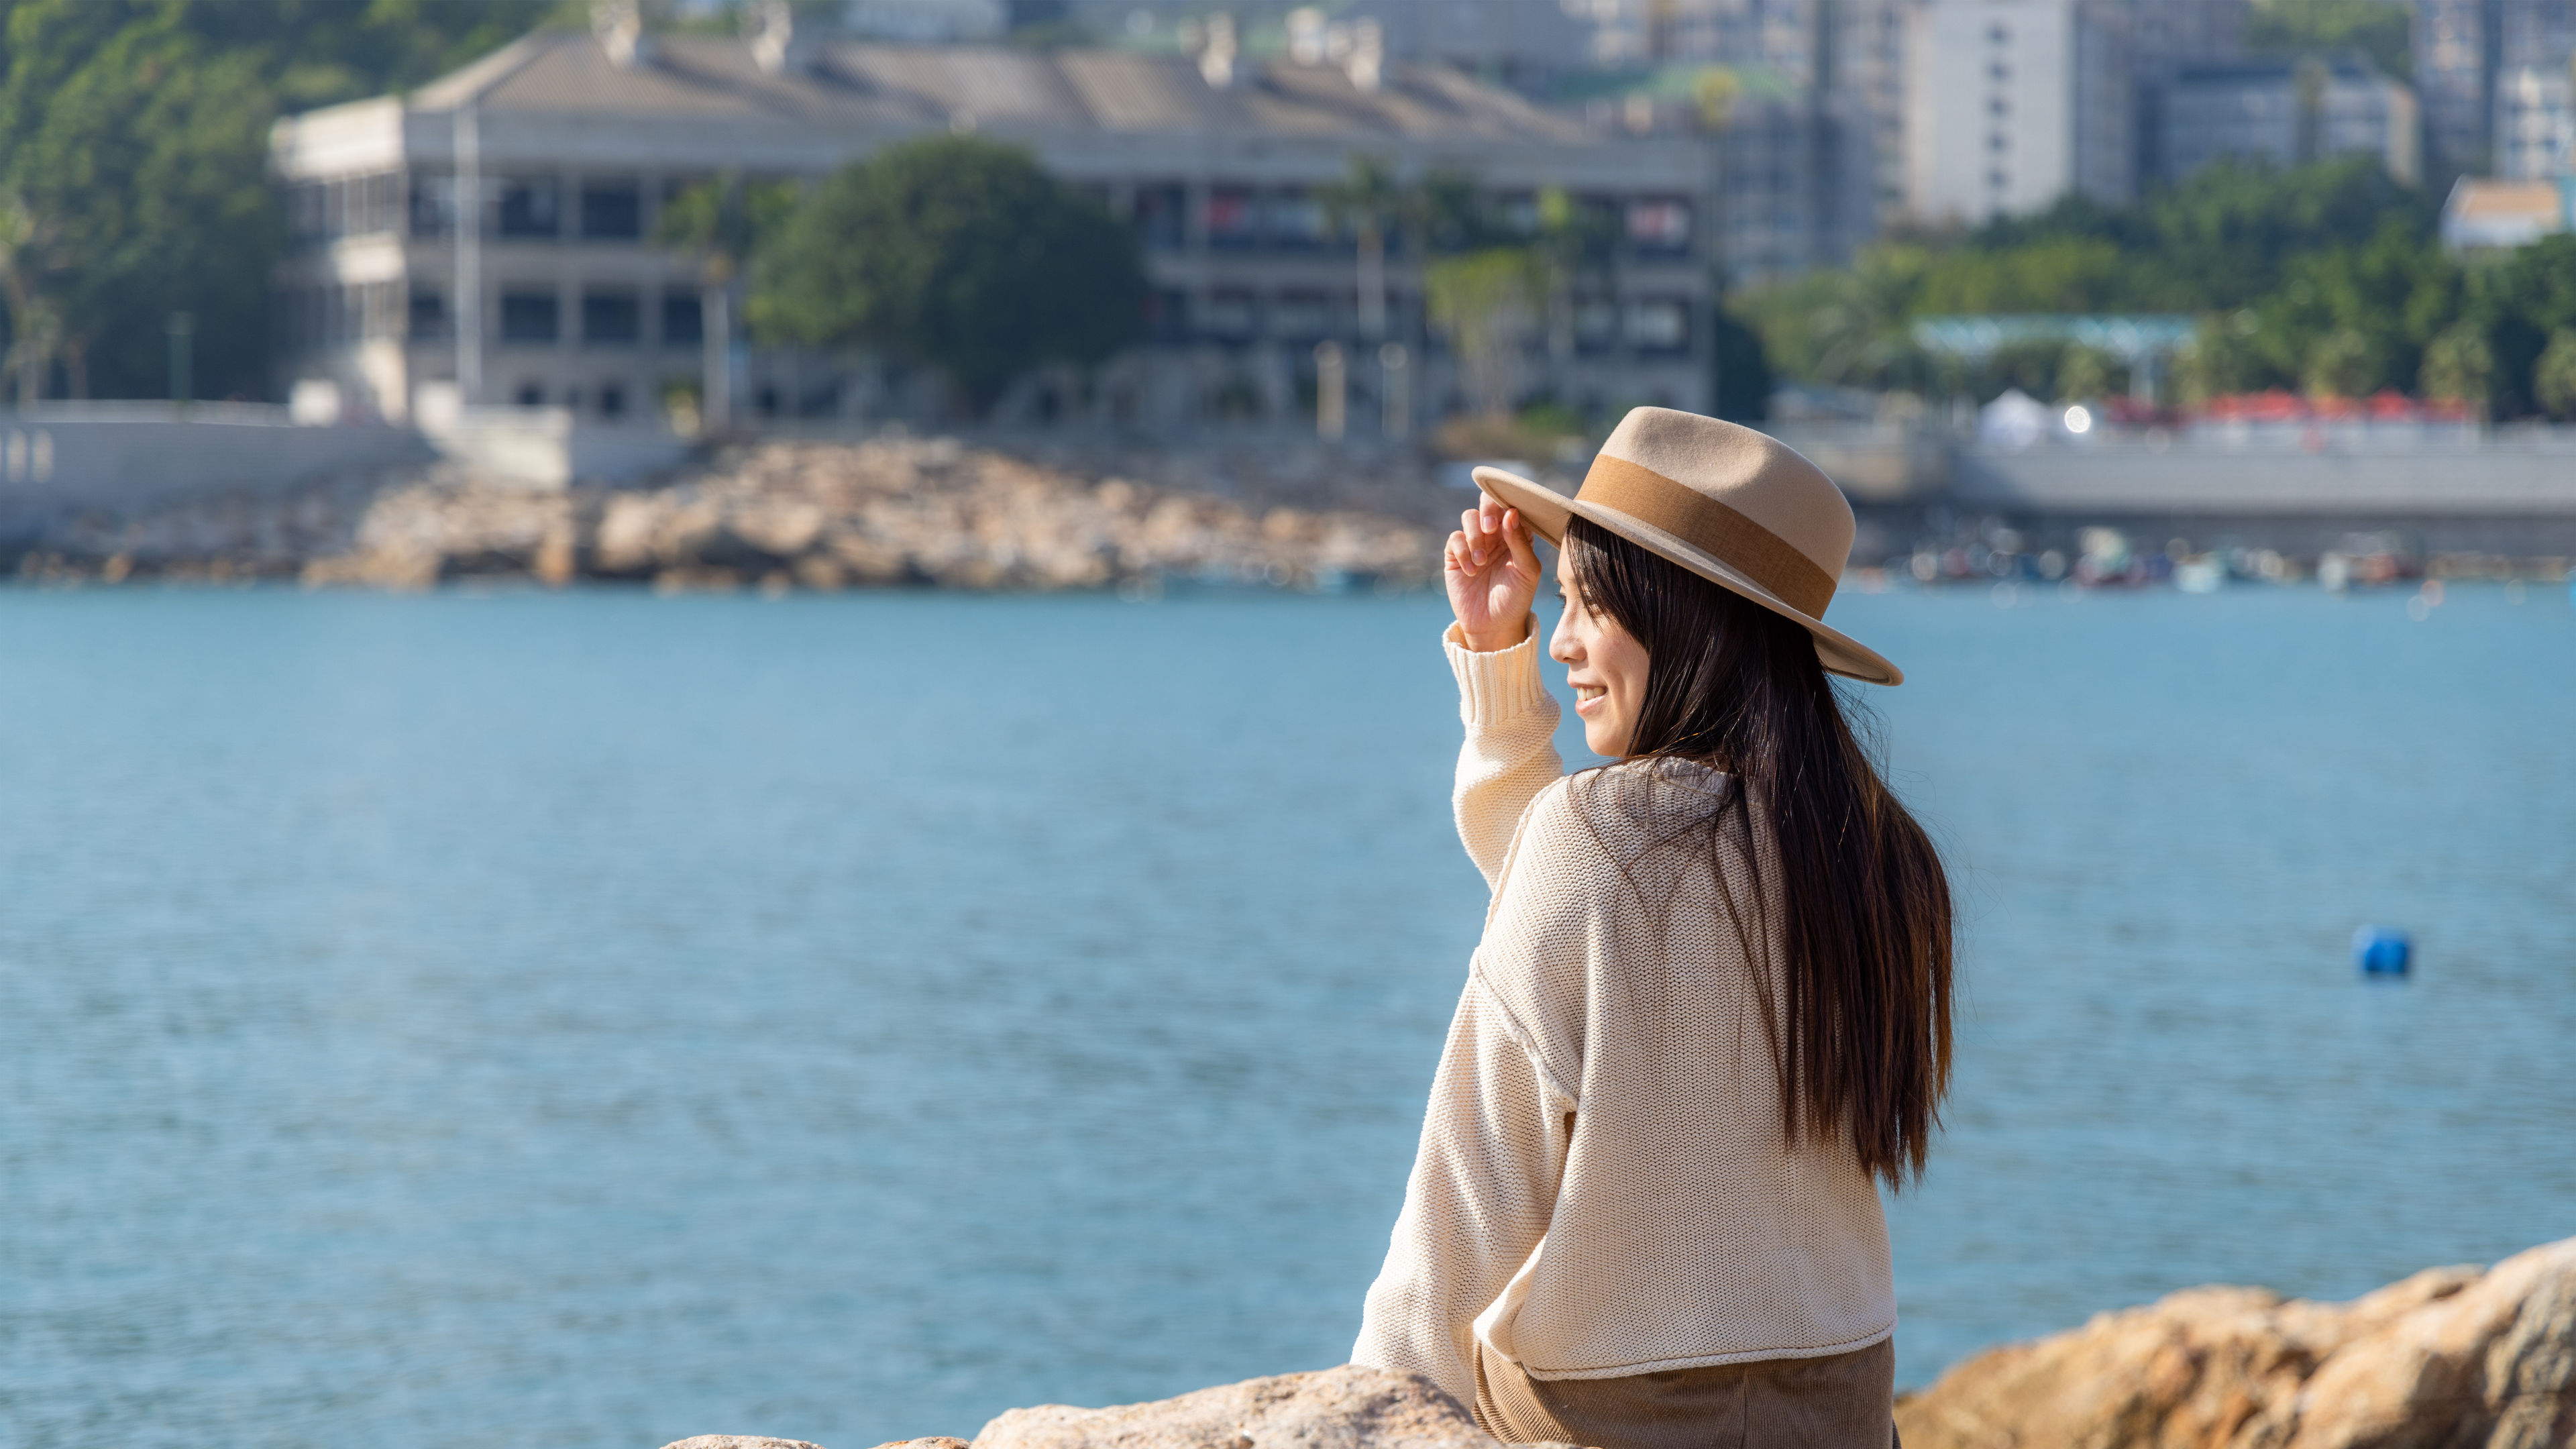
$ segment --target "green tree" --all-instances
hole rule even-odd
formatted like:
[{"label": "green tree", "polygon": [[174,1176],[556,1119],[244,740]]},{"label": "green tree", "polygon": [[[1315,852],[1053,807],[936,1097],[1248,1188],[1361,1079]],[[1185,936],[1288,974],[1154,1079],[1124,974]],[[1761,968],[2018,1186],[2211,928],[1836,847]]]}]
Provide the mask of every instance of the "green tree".
[{"label": "green tree", "polygon": [[269,125],[284,107],[340,100],[428,77],[516,34],[560,6],[557,0],[0,0],[0,189],[48,228],[60,259],[11,344],[34,362],[28,382],[39,386],[58,347],[75,385],[107,395],[159,396],[168,385],[165,323],[176,310],[196,316],[196,371],[208,394],[260,395],[267,387],[266,286],[284,237],[267,168]]},{"label": "green tree", "polygon": [[1546,285],[1544,268],[1527,248],[1495,247],[1433,263],[1425,272],[1425,304],[1430,322],[1448,335],[1470,403],[1481,416],[1499,418],[1511,416],[1524,382],[1524,359]]},{"label": "green tree", "polygon": [[2324,398],[2350,398],[2363,396],[2375,391],[2383,365],[2370,337],[2356,328],[2340,327],[2318,336],[2307,350],[2302,376],[2303,387],[2310,396]]},{"label": "green tree", "polygon": [[2424,395],[2438,401],[2465,404],[2483,415],[2491,406],[2495,366],[2493,351],[2482,328],[2465,321],[2453,325],[2436,337],[2426,350],[2420,376],[2420,388]]},{"label": "green tree", "polygon": [[1045,174],[1026,151],[971,137],[938,137],[906,143],[840,170],[809,193],[755,263],[750,318],[762,336],[820,346],[866,347],[940,369],[978,412],[989,409],[1013,380],[1044,364],[1096,365],[1140,335],[1147,283],[1136,238],[1104,208]]},{"label": "green tree", "polygon": [[2576,420],[2576,329],[2562,328],[2555,332],[2537,360],[2535,371],[2535,392],[2537,400],[2550,417],[2561,421]]},{"label": "green tree", "polygon": [[2057,368],[2055,394],[2060,400],[2075,401],[2099,399],[2113,391],[2116,376],[2121,369],[2118,359],[2098,348],[2078,345],[2067,348]]}]

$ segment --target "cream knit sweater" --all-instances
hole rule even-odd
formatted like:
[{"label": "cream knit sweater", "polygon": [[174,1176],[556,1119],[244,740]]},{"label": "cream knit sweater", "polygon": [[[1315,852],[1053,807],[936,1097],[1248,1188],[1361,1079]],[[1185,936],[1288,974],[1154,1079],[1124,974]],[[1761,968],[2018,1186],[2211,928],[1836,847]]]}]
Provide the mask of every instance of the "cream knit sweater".
[{"label": "cream knit sweater", "polygon": [[[1538,640],[1499,652],[1470,652],[1453,626],[1448,645],[1467,729],[1453,796],[1460,837],[1494,891],[1434,1084],[1418,1154],[1384,1268],[1369,1293],[1354,1363],[1424,1373],[1463,1403],[1474,1404],[1473,1338],[1540,1379],[1605,1378],[1732,1362],[1830,1355],[1863,1349],[1891,1335],[1896,1319],[1888,1241],[1878,1194],[1847,1143],[1790,1148],[1782,1128],[1777,1080],[1746,957],[1707,867],[1705,830],[1683,832],[1680,848],[1657,846],[1654,828],[1713,804],[1724,777],[1690,765],[1634,763],[1566,779],[1551,739],[1560,711],[1541,685]],[[1740,843],[1725,869],[1750,911],[1750,880]]]}]

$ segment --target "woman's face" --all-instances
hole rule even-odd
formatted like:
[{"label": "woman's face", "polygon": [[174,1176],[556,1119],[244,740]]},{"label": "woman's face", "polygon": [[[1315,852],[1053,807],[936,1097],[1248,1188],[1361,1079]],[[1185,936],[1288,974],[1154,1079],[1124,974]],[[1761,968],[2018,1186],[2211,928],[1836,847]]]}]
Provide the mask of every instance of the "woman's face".
[{"label": "woman's face", "polygon": [[1587,745],[1596,755],[1619,759],[1629,752],[1648,677],[1649,660],[1645,647],[1613,619],[1585,608],[1567,553],[1560,549],[1556,568],[1564,608],[1548,646],[1551,657],[1569,666],[1568,679],[1577,696],[1577,712],[1582,721]]}]

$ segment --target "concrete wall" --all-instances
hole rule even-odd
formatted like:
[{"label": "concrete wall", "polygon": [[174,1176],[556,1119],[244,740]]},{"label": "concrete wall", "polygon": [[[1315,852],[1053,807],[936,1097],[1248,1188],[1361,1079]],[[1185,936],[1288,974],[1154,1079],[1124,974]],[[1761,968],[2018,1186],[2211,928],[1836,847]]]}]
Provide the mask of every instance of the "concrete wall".
[{"label": "concrete wall", "polygon": [[293,424],[284,408],[199,404],[181,418],[166,404],[70,404],[0,415],[0,519],[92,509],[120,511],[170,502],[195,494],[278,492],[323,474],[388,467],[429,456],[418,434],[387,427],[306,427]]},{"label": "concrete wall", "polygon": [[2374,436],[2360,429],[2348,440],[2319,435],[2316,446],[2225,446],[2225,438],[2158,448],[2141,443],[2038,447],[2017,452],[1977,447],[1962,448],[1954,463],[1950,497],[1960,505],[2034,514],[2191,514],[2215,517],[2449,518],[2576,517],[2576,429],[2532,429],[2476,438],[2406,435]]}]

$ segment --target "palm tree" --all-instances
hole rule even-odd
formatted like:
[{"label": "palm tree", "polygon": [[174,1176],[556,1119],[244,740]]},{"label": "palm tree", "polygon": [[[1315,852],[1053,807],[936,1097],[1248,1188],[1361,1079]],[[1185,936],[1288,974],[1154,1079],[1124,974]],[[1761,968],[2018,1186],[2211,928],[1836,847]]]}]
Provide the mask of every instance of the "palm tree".
[{"label": "palm tree", "polygon": [[6,364],[17,372],[18,407],[23,411],[40,402],[45,374],[61,341],[62,323],[59,306],[42,292],[45,274],[55,268],[54,229],[15,195],[0,196],[0,301],[5,301],[12,335]]},{"label": "palm tree", "polygon": [[1386,241],[1388,233],[1399,224],[1409,198],[1385,161],[1373,157],[1353,156],[1347,180],[1322,187],[1318,195],[1335,230],[1348,229],[1355,233],[1359,319],[1362,336],[1371,343],[1385,339],[1387,331]]},{"label": "palm tree", "polygon": [[759,243],[793,202],[787,190],[774,185],[748,185],[739,173],[729,171],[717,179],[688,188],[666,202],[655,235],[656,243],[697,257],[700,272],[703,355],[702,430],[709,435],[722,434],[730,425],[730,353],[734,294]]}]

